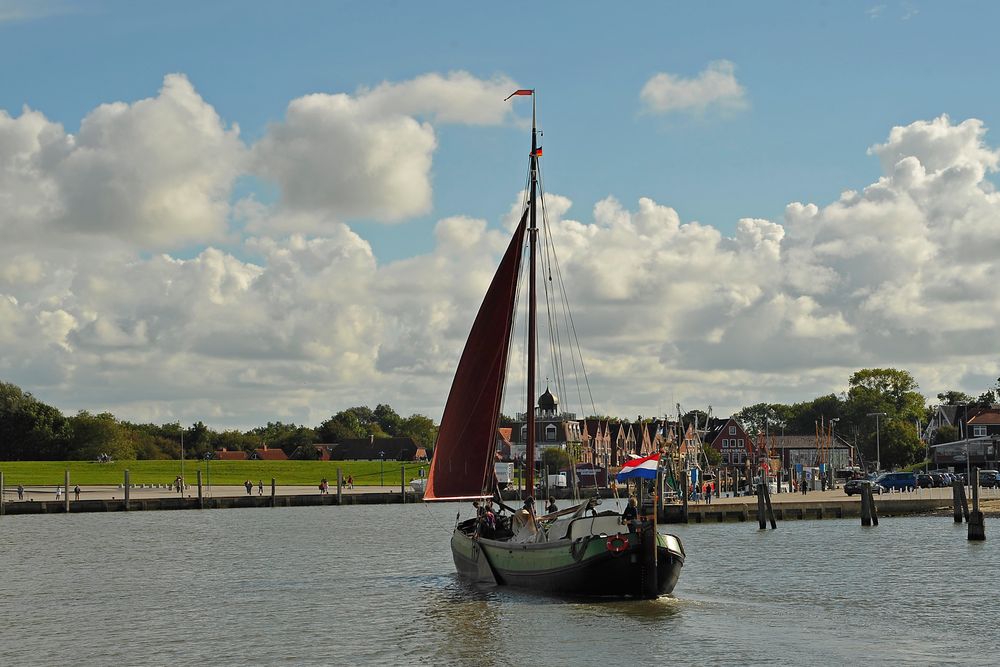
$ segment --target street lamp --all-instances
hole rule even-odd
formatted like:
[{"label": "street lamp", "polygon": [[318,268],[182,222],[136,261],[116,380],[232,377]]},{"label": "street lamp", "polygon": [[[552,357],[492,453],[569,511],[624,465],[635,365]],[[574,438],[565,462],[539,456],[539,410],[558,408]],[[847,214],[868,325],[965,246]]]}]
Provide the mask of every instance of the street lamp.
[{"label": "street lamp", "polygon": [[385,453],[384,451],[380,451],[380,485],[384,487],[384,465]]},{"label": "street lamp", "polygon": [[888,413],[882,412],[875,412],[873,413],[867,413],[867,417],[876,417],[876,444],[877,448],[876,455],[876,473],[881,469],[880,454],[880,446],[879,423],[879,417],[886,417]]},{"label": "street lamp", "polygon": [[956,404],[964,408],[964,418],[962,422],[960,422],[962,439],[965,443],[967,470],[966,468],[966,480],[971,489],[971,470],[969,449],[968,436],[968,428],[967,423],[968,417],[967,412],[968,402],[963,401]]}]

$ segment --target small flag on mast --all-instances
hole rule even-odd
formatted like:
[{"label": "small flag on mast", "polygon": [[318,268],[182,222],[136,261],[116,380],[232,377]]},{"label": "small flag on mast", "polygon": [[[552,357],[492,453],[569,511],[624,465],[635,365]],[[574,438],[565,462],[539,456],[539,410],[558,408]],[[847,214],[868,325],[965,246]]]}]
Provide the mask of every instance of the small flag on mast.
[{"label": "small flag on mast", "polygon": [[540,146],[533,152],[534,156],[539,157],[543,155],[542,147]]},{"label": "small flag on mast", "polygon": [[529,95],[527,96],[533,95],[533,89],[518,89],[510,95],[503,101],[509,100],[512,96],[522,96]]}]

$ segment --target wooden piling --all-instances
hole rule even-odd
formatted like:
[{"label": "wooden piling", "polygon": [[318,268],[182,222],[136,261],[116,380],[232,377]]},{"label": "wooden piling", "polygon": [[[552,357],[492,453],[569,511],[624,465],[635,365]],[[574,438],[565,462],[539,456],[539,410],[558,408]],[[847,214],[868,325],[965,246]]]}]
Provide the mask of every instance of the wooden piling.
[{"label": "wooden piling", "polygon": [[953,517],[955,523],[962,523],[963,517],[961,506],[961,481],[955,480],[952,485],[953,491]]},{"label": "wooden piling", "polygon": [[275,507],[276,485],[276,480],[272,476],[271,483],[271,491],[270,504],[272,508]]},{"label": "wooden piling", "polygon": [[764,495],[764,483],[757,483],[757,513],[759,529],[765,529],[766,527],[765,504]]},{"label": "wooden piling", "polygon": [[984,514],[980,511],[979,498],[979,469],[974,467],[970,482],[973,499],[973,509],[968,518],[968,540],[975,541],[981,541],[985,540]]},{"label": "wooden piling", "polygon": [[875,502],[873,493],[869,485],[869,498],[870,512],[873,526],[879,526],[879,520],[876,501]]},{"label": "wooden piling", "polygon": [[4,485],[4,475],[2,471],[0,471],[0,516],[4,515],[5,488]]},{"label": "wooden piling", "polygon": [[124,510],[127,511],[129,510],[130,485],[130,474],[127,468],[124,472]]},{"label": "wooden piling", "polygon": [[872,494],[870,482],[865,481],[861,487],[861,526],[868,527],[872,526]]},{"label": "wooden piling", "polygon": [[686,524],[689,522],[689,504],[688,499],[689,493],[688,489],[689,481],[689,471],[685,471],[681,478],[682,511],[682,522]]},{"label": "wooden piling", "polygon": [[772,503],[769,489],[766,485],[762,485],[764,490],[764,496],[767,515],[772,529],[776,529],[776,518]]},{"label": "wooden piling", "polygon": [[401,468],[401,484],[400,488],[401,492],[401,502],[404,503],[406,502],[405,477],[405,464]]},{"label": "wooden piling", "polygon": [[65,469],[64,474],[64,511],[68,514],[70,510],[70,499],[69,492],[70,476],[69,469]]},{"label": "wooden piling", "polygon": [[199,509],[204,509],[203,487],[202,484],[202,474],[201,470],[197,470],[197,478],[198,500]]},{"label": "wooden piling", "polygon": [[337,470],[337,504],[342,506],[342,500],[343,478],[342,469],[338,467]]}]

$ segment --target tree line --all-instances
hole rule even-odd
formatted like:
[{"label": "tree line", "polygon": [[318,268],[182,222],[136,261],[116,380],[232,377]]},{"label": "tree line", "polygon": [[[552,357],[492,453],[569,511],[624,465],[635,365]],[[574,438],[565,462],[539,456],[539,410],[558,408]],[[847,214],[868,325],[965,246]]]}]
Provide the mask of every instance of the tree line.
[{"label": "tree line", "polygon": [[319,453],[311,444],[334,443],[353,438],[411,437],[419,446],[432,450],[437,434],[437,425],[429,418],[418,413],[402,418],[390,405],[380,404],[373,410],[365,406],[352,407],[335,414],[315,428],[292,423],[274,422],[248,430],[214,430],[199,421],[186,428],[177,422],[162,424],[140,424],[118,419],[110,412],[94,413],[83,411],[68,417],[12,383],[0,382],[0,460],[96,460],[103,455],[116,459],[180,459],[182,442],[185,457],[200,458],[219,449],[250,452],[264,446],[281,449],[292,458],[317,458]]},{"label": "tree line", "polygon": [[[280,421],[246,431],[233,430],[215,431],[199,421],[187,428],[176,422],[164,424],[137,424],[117,419],[108,412],[94,414],[83,410],[70,418],[13,384],[0,382],[0,460],[96,460],[102,453],[118,459],[179,459],[182,440],[185,456],[198,457],[219,449],[251,451],[264,446],[283,449],[290,457],[307,458],[319,456],[312,444],[333,443],[354,438],[409,437],[431,453],[439,428],[431,419],[418,413],[402,418],[390,405],[359,406],[340,411],[314,428]],[[956,440],[961,436],[953,426],[939,428],[932,443],[923,443],[919,437],[936,410],[926,405],[913,376],[908,371],[889,368],[862,369],[851,375],[847,391],[793,404],[760,403],[742,408],[734,416],[749,433],[814,435],[818,424],[828,425],[834,420],[836,437],[856,447],[866,461],[874,461],[877,437],[883,466],[900,467],[923,461],[927,445]],[[936,395],[940,405],[989,406],[1000,402],[1000,379],[976,397],[952,389]],[[697,416],[699,425],[706,424],[707,414],[697,409],[684,416],[685,424]],[[504,415],[501,422],[514,423]]]},{"label": "tree line", "polygon": [[[814,434],[821,423],[827,433],[833,420],[833,432],[838,439],[856,447],[866,462],[875,461],[877,449],[884,468],[904,467],[924,461],[928,445],[957,440],[960,436],[957,427],[947,425],[937,429],[930,444],[921,440],[922,433],[936,413],[936,406],[926,406],[917,382],[908,371],[890,368],[861,369],[851,375],[847,391],[840,394],[829,394],[796,404],[759,403],[744,408],[734,416],[750,434],[765,432],[770,435],[791,434]],[[938,405],[962,405],[968,408],[989,407],[1000,401],[1000,378],[993,386],[986,389],[977,397],[953,390],[937,394]]]}]

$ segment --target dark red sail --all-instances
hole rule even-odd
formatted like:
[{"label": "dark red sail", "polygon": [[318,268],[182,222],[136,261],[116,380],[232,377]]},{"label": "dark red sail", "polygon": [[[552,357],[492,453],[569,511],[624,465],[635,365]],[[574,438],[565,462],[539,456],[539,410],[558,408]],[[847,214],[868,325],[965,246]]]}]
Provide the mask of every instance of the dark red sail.
[{"label": "dark red sail", "polygon": [[472,327],[458,366],[443,414],[435,447],[424,500],[448,500],[479,497],[489,492],[493,475],[493,457],[503,390],[527,216],[527,211],[519,223],[483,301]]}]

